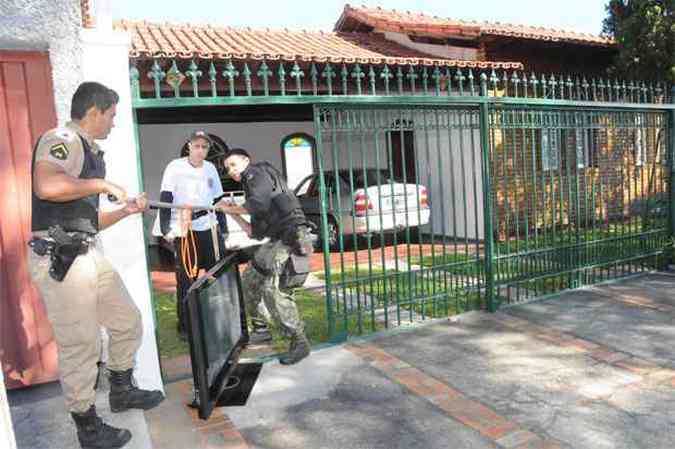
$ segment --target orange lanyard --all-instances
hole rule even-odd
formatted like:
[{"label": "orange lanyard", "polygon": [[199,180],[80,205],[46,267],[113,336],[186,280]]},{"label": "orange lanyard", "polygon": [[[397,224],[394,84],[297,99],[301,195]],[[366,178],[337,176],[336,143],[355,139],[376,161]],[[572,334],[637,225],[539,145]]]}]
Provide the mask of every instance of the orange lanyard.
[{"label": "orange lanyard", "polygon": [[186,273],[193,281],[197,276],[199,271],[197,250],[196,246],[196,237],[191,225],[192,209],[184,209],[180,211],[181,224],[183,237],[181,241],[181,262]]}]

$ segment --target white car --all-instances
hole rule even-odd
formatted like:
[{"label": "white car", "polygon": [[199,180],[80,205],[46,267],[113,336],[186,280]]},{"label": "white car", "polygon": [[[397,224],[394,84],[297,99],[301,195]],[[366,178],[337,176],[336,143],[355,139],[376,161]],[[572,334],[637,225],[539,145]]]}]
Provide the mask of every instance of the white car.
[{"label": "white car", "polygon": [[[395,181],[388,170],[369,168],[356,168],[352,170],[325,170],[324,177],[328,200],[327,211],[328,227],[327,231],[329,246],[334,249],[339,246],[339,232],[347,236],[355,234],[360,235],[369,235],[394,232],[427,224],[430,218],[429,198],[425,185]],[[312,174],[301,181],[296,188],[295,192],[308,219],[320,226],[320,217],[319,174]]]}]

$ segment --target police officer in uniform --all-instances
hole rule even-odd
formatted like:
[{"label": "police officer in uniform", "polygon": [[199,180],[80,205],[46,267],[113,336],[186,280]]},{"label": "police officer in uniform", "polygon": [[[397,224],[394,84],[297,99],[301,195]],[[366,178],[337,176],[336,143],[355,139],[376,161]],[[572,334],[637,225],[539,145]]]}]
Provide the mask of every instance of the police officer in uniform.
[{"label": "police officer in uniform", "polygon": [[[310,354],[310,345],[304,333],[304,325],[299,316],[292,294],[280,282],[289,261],[299,255],[307,259],[312,251],[312,242],[307,221],[295,196],[288,188],[277,170],[267,162],[252,163],[249,155],[244,149],[236,148],[228,151],[225,156],[224,163],[229,175],[236,181],[242,184],[245,194],[245,202],[242,207],[222,199],[215,207],[232,216],[249,236],[257,239],[270,238],[254,254],[249,265],[242,275],[242,285],[248,315],[252,318],[255,328],[262,318],[261,311],[267,310],[284,335],[291,338],[288,352],[281,355],[279,359],[281,364],[295,364]],[[246,214],[252,218],[250,224],[240,216]],[[262,300],[265,307],[259,307]]]},{"label": "police officer in uniform", "polygon": [[[108,366],[111,386],[109,400],[112,412],[121,412],[131,408],[151,409],[165,399],[160,391],[141,390],[134,385],[132,378],[134,359],[142,338],[141,315],[115,269],[96,246],[95,237],[97,233],[130,215],[142,212],[147,206],[144,194],[131,201],[123,188],[106,180],[103,153],[95,142],[108,136],[113,124],[119,95],[100,83],[86,82],[79,86],[73,96],[71,106],[71,121],[63,127],[48,131],[39,138],[34,150],[32,165],[32,238],[29,259],[31,275],[43,298],[54,333],[59,353],[60,379],[66,404],[76,425],[81,448],[120,448],[131,439],[131,432],[107,425],[97,415],[95,405],[95,388],[98,372],[97,363],[100,353],[100,325],[105,328],[110,338]],[[99,211],[99,193],[115,196],[122,207],[109,212]]]}]

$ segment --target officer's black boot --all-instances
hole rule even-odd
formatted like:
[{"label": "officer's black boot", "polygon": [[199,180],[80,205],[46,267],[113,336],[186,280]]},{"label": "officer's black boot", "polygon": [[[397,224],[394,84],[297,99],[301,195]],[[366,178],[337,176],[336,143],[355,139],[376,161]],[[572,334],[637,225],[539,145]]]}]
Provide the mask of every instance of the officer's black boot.
[{"label": "officer's black boot", "polygon": [[251,321],[252,327],[252,331],[249,340],[250,344],[263,344],[272,341],[272,335],[268,325],[263,319],[257,318],[252,318]]},{"label": "officer's black boot", "polygon": [[104,423],[101,418],[97,416],[95,407],[93,404],[88,411],[83,413],[70,413],[75,422],[77,429],[77,435],[82,449],[114,449],[123,447],[132,437],[130,430],[116,428]]},{"label": "officer's black boot", "polygon": [[161,391],[157,390],[152,391],[139,389],[133,383],[132,375],[134,370],[129,369],[124,371],[116,371],[110,370],[110,386],[109,401],[112,412],[121,412],[133,408],[147,410],[152,409],[164,400],[164,396]]},{"label": "officer's black boot", "polygon": [[280,356],[279,359],[280,363],[286,365],[291,365],[297,363],[309,355],[311,350],[310,344],[305,335],[301,330],[300,332],[295,334],[291,337],[291,341],[288,352]]}]

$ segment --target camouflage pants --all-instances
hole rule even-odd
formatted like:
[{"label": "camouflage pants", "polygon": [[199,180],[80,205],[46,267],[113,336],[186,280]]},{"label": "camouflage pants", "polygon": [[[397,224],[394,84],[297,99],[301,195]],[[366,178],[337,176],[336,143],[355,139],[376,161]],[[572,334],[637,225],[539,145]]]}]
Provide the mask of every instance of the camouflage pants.
[{"label": "camouflage pants", "polygon": [[267,274],[260,273],[250,262],[242,275],[242,285],[247,314],[252,318],[262,318],[268,321],[274,321],[284,336],[289,337],[295,334],[303,332],[304,326],[299,316],[295,302],[292,295],[279,289],[279,278],[284,266],[290,255],[291,249],[281,241],[273,240],[261,246],[254,255],[256,265],[264,270]]}]

